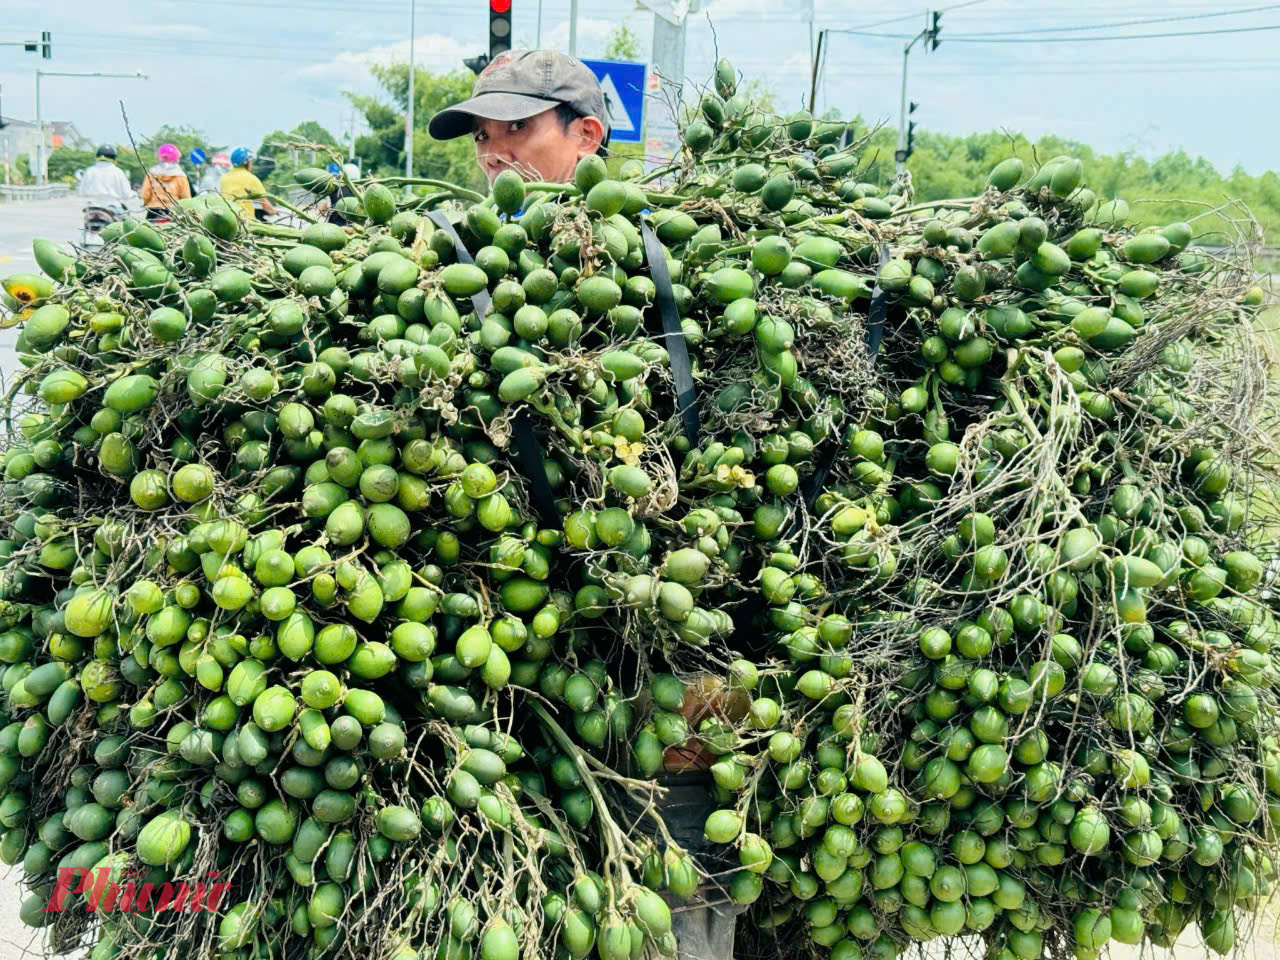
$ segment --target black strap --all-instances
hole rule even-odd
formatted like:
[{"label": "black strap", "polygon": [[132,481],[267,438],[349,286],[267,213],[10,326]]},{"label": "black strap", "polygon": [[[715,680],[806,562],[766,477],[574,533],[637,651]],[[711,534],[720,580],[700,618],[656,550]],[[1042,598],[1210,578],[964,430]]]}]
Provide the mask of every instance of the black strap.
[{"label": "black strap", "polygon": [[[474,263],[474,259],[466,248],[453,225],[442,210],[431,210],[425,215],[451,239],[454,245],[457,258],[460,262],[469,264]],[[483,289],[471,297],[477,320],[482,321],[487,314],[491,300],[487,289]]]},{"label": "black strap", "polygon": [[[868,316],[868,323],[866,331],[866,342],[869,354],[873,359],[877,354],[883,338],[884,325],[889,295],[881,288],[878,278],[872,296]],[[889,249],[887,244],[881,243],[877,277],[889,259]]]},{"label": "black strap", "polygon": [[674,381],[677,403],[686,437],[692,447],[698,447],[700,434],[700,419],[697,411],[695,391],[687,345],[676,304],[664,248],[646,219],[642,219],[640,226],[650,271],[656,290],[656,302],[664,329],[664,340]]},{"label": "black strap", "polygon": [[[882,342],[888,302],[888,296],[877,280],[871,299],[865,336],[868,352],[872,359],[876,356]],[[817,498],[823,489],[830,471],[839,452],[839,443],[831,443],[818,462],[815,471],[808,479],[805,486],[804,499],[808,511],[812,512]],[[889,258],[889,249],[887,244],[881,244],[877,276]]]},{"label": "black strap", "polygon": [[[513,422],[513,437],[522,471],[532,488],[531,493],[534,505],[547,526],[559,526],[559,516],[555,496],[548,480],[541,448],[535,436],[527,410],[519,410]],[[474,263],[473,258],[445,213],[439,209],[427,212],[427,217],[453,241],[457,258],[461,263]],[[481,290],[471,298],[478,319],[483,320],[487,313],[491,300],[487,290]]]},{"label": "black strap", "polygon": [[819,461],[814,472],[805,484],[804,501],[808,512],[812,512],[817,498],[824,488],[827,477],[833,465],[839,449],[839,442],[831,442]]},{"label": "black strap", "polygon": [[533,503],[547,526],[559,526],[560,518],[555,496],[547,476],[541,448],[533,430],[531,421],[527,410],[519,410],[513,424],[513,435],[523,472],[530,483]]}]

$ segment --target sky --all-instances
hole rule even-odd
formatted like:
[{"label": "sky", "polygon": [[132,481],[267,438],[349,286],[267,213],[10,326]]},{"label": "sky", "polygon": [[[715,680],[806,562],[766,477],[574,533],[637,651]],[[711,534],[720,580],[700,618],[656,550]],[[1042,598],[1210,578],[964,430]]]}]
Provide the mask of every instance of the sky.
[{"label": "sky", "polygon": [[[1238,164],[1253,174],[1280,167],[1280,126],[1269,120],[1280,88],[1280,5],[1248,0],[970,0],[966,3],[942,0],[940,47],[928,53],[918,43],[909,59],[908,92],[919,128],[957,134],[994,129],[1068,136],[1105,151],[1130,150],[1151,156],[1181,147],[1227,171]],[[46,61],[17,47],[0,47],[0,106],[6,116],[34,119],[33,70],[145,72],[149,80],[45,78],[41,83],[45,119],[70,120],[93,141],[125,141],[121,102],[135,136],[148,134],[165,122],[188,124],[208,133],[212,146],[258,144],[264,133],[314,118],[337,134],[361,128],[342,92],[375,93],[368,64],[408,58],[411,0],[64,0],[6,0],[0,13],[0,42],[35,39],[43,29],[53,32],[53,59]],[[913,0],[814,0],[813,28],[852,31],[832,34],[816,106],[896,124],[904,42],[925,27],[926,7]],[[689,19],[685,78],[704,85],[717,55],[728,56],[747,78],[759,77],[775,91],[780,108],[797,110],[809,96],[811,26],[801,0],[706,0]],[[424,67],[445,71],[487,48],[486,0],[416,0],[416,59]],[[628,0],[579,0],[578,56],[599,57],[612,27],[624,23],[639,35],[642,60],[648,57],[654,16]],[[568,48],[570,0],[512,0],[516,45]],[[1130,37],[1154,34],[1188,35],[1079,42],[1097,36]]]}]

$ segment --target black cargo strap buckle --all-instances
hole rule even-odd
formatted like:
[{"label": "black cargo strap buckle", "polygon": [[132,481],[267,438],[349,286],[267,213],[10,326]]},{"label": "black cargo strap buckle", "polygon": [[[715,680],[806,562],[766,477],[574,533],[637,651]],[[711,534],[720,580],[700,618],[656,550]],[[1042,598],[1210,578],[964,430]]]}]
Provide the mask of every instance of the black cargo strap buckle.
[{"label": "black cargo strap buckle", "polygon": [[[879,261],[877,271],[877,281],[873,290],[868,316],[865,339],[869,355],[874,360],[882,342],[889,295],[882,289],[878,279],[880,271],[889,260],[889,247],[882,243],[880,249]],[[806,483],[804,497],[807,510],[811,513],[817,498],[824,487],[839,450],[838,442],[832,444],[820,459],[815,470]]]},{"label": "black cargo strap buckle", "polygon": [[663,341],[667,351],[675,388],[677,404],[685,435],[692,447],[698,447],[700,435],[700,419],[697,411],[695,390],[687,344],[676,304],[669,271],[663,246],[646,219],[641,218],[640,227],[650,271],[656,290],[656,303],[664,329]]},{"label": "black cargo strap buckle", "polygon": [[[547,477],[541,449],[535,436],[527,410],[520,410],[515,416],[512,426],[512,433],[521,469],[531,486],[531,494],[534,505],[546,526],[559,526],[559,512],[556,507],[556,499]],[[466,248],[453,225],[442,210],[427,211],[426,216],[452,240],[458,261],[465,263],[474,263],[474,259]],[[487,314],[491,299],[487,290],[482,290],[471,297],[477,319],[482,321]]]}]

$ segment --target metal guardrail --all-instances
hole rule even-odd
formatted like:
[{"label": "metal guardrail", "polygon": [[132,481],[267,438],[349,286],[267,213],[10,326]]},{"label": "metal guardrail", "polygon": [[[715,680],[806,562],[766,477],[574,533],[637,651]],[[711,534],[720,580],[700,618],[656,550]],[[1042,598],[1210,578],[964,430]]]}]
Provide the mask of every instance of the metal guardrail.
[{"label": "metal guardrail", "polygon": [[0,185],[0,201],[26,201],[61,198],[71,196],[71,189],[68,185],[59,183],[42,185]]}]

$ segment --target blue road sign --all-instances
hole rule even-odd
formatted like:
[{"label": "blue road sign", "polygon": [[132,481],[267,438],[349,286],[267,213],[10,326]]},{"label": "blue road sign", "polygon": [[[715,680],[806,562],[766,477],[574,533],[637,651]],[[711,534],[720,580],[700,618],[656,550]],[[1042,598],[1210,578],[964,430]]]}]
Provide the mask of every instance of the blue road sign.
[{"label": "blue road sign", "polygon": [[584,60],[583,63],[591,69],[601,84],[610,114],[611,142],[636,143],[642,142],[647,64],[642,63],[602,60]]},{"label": "blue road sign", "polygon": [[198,166],[203,164],[206,159],[206,154],[201,148],[195,148],[189,152],[189,158],[192,164]]}]

